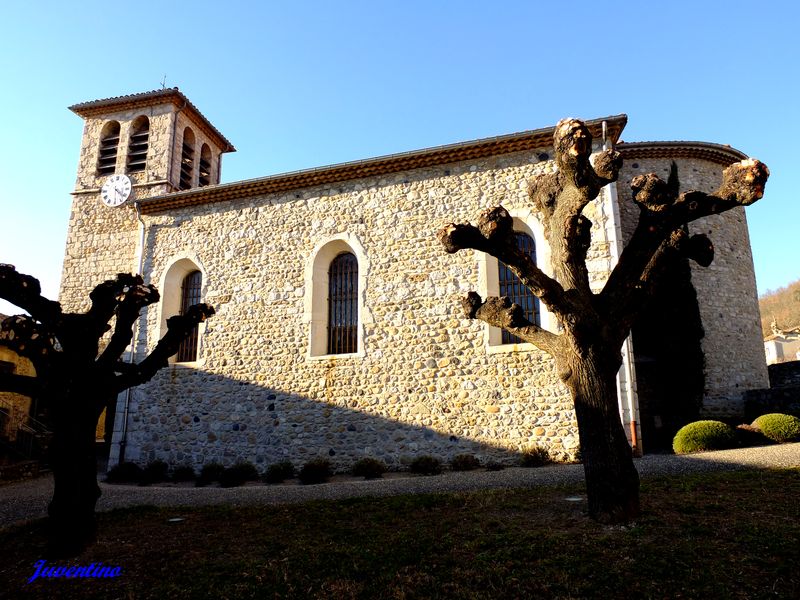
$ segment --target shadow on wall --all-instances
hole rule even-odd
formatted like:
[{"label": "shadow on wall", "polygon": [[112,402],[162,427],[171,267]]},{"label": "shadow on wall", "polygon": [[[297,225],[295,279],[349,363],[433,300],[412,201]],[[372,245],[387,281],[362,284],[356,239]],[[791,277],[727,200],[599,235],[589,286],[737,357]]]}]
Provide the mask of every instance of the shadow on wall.
[{"label": "shadow on wall", "polygon": [[[490,411],[470,404],[468,399],[461,408],[446,405],[430,406],[409,398],[390,406],[383,401],[363,395],[343,401],[325,401],[181,366],[170,366],[147,385],[135,390],[131,402],[125,459],[142,464],[159,458],[173,465],[189,464],[196,467],[212,462],[228,465],[247,460],[262,469],[276,462],[290,460],[297,466],[317,457],[328,458],[338,470],[348,469],[355,461],[368,456],[380,459],[393,468],[400,468],[418,456],[431,455],[446,461],[459,454],[472,454],[483,462],[518,463],[521,452],[536,445],[547,447],[555,460],[572,460],[578,448],[577,426],[564,423],[564,403],[558,398],[537,407],[537,418],[533,419],[528,410],[514,410],[514,404],[504,405],[502,400]],[[119,443],[121,419],[117,418],[114,444]]]}]

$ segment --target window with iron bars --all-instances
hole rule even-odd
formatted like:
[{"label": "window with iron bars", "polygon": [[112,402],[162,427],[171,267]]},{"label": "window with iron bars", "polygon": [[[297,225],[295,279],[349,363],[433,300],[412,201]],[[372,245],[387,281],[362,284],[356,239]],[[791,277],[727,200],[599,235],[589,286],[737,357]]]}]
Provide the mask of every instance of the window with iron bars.
[{"label": "window with iron bars", "polygon": [[347,354],[357,352],[358,294],[358,266],[356,257],[351,253],[344,253],[337,256],[331,263],[329,270],[328,321],[328,354]]},{"label": "window with iron bars", "polygon": [[[181,296],[181,305],[180,314],[185,314],[190,306],[201,302],[202,275],[201,272],[196,270],[186,275],[182,283]],[[198,328],[197,324],[187,338],[186,337],[180,345],[176,358],[176,362],[193,362],[197,360],[198,348]]]},{"label": "window with iron bars", "polygon": [[[522,307],[525,318],[532,323],[540,325],[541,321],[539,300],[504,263],[498,261],[499,296],[507,296],[512,302]],[[528,235],[522,232],[515,232],[517,247],[529,256],[534,263],[536,263],[536,253],[534,240]],[[520,338],[502,329],[502,344],[514,344],[524,342]]]}]

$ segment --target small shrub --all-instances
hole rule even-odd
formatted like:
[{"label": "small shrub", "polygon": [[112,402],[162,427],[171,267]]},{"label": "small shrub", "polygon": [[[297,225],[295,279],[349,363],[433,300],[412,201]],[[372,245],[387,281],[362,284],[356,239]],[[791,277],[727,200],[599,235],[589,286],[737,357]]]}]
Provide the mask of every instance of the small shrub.
[{"label": "small shrub", "polygon": [[719,421],[709,420],[701,420],[686,425],[677,432],[673,440],[673,449],[676,454],[681,454],[730,448],[736,445],[736,436],[732,427]]},{"label": "small shrub", "polygon": [[549,452],[547,449],[539,446],[533,446],[523,451],[520,457],[520,466],[527,468],[534,468],[544,466],[553,462]]},{"label": "small shrub", "polygon": [[326,482],[332,473],[331,468],[330,461],[323,458],[318,458],[305,463],[299,472],[298,477],[301,483],[305,485],[310,484],[317,484]]},{"label": "small shrub", "polygon": [[771,413],[762,415],[753,421],[752,426],[758,428],[767,438],[780,443],[800,440],[800,418],[790,415],[778,413]]},{"label": "small shrub", "polygon": [[454,471],[468,471],[478,469],[480,466],[480,462],[474,455],[468,454],[458,454],[450,462],[450,468]]},{"label": "small shrub", "polygon": [[161,460],[154,460],[147,464],[144,470],[140,485],[147,485],[162,482],[168,480],[168,467],[167,463]]},{"label": "small shrub", "polygon": [[352,474],[357,477],[362,477],[365,479],[374,479],[381,478],[383,474],[387,471],[387,465],[382,461],[368,456],[357,461],[354,465],[352,470]]},{"label": "small shrub", "polygon": [[248,462],[240,462],[224,470],[220,476],[219,480],[221,487],[237,487],[242,485],[248,481],[254,481],[259,479],[259,475],[255,466]]},{"label": "small shrub", "polygon": [[505,469],[506,468],[504,464],[497,462],[490,462],[486,464],[486,470],[489,471],[500,471]]},{"label": "small shrub", "polygon": [[111,468],[107,473],[106,480],[109,483],[140,483],[143,479],[143,469],[136,464],[131,462],[123,462]]},{"label": "small shrub", "polygon": [[225,470],[224,466],[218,463],[210,463],[203,466],[199,476],[195,483],[199,487],[205,486],[213,482],[219,482],[222,474]]},{"label": "small shrub", "polygon": [[416,458],[410,463],[409,468],[412,473],[424,475],[436,475],[442,473],[442,465],[440,460],[432,456],[424,455]]},{"label": "small shrub", "polygon": [[174,469],[172,476],[172,480],[176,482],[183,482],[194,481],[196,478],[196,474],[194,470],[191,466],[186,465],[182,465]]},{"label": "small shrub", "polygon": [[293,463],[289,461],[282,461],[269,466],[264,476],[264,480],[266,483],[275,484],[283,482],[284,480],[293,478],[295,474],[295,471]]}]

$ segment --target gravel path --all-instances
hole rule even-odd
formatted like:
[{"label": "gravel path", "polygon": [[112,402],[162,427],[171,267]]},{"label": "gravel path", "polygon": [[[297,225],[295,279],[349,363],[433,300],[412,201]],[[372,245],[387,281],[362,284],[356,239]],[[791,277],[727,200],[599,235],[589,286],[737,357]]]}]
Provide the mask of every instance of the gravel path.
[{"label": "gravel path", "polygon": [[[514,468],[497,471],[448,472],[438,476],[421,476],[391,474],[383,479],[368,481],[343,478],[325,484],[306,486],[290,484],[284,485],[251,485],[235,488],[201,488],[177,486],[154,486],[146,487],[100,484],[103,494],[97,505],[99,511],[138,505],[175,506],[232,505],[265,505],[301,502],[318,499],[339,499],[352,497],[445,492],[498,488],[529,488],[538,486],[577,483],[583,481],[582,465],[555,465],[536,469]],[[707,471],[800,467],[800,443],[713,452],[685,456],[665,455],[650,455],[635,460],[638,471],[644,477],[687,474]],[[0,486],[0,528],[22,521],[46,516],[46,507],[52,493],[52,475]]]}]

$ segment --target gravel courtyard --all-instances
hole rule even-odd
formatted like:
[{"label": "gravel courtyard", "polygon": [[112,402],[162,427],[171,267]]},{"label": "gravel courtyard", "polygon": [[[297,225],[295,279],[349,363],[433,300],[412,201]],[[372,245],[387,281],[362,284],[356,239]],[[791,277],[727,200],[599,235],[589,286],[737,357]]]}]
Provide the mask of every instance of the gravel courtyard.
[{"label": "gravel courtyard", "polygon": [[[362,496],[380,496],[461,491],[496,488],[527,488],[539,486],[578,483],[584,479],[582,465],[555,465],[541,468],[525,468],[513,467],[500,471],[447,472],[437,476],[418,476],[405,473],[388,474],[382,479],[366,481],[337,475],[330,483],[306,486],[293,483],[274,485],[250,485],[234,488],[203,487],[199,488],[174,484],[143,487],[100,483],[102,494],[97,506],[98,511],[140,505],[173,506],[197,506],[221,504],[236,505],[263,505],[301,502],[318,499],[339,499]],[[800,467],[800,443],[795,443],[686,455],[650,455],[634,460],[641,477],[688,474],[706,471]],[[45,517],[53,486],[52,475],[31,480],[0,485],[0,528],[31,519]]]}]

